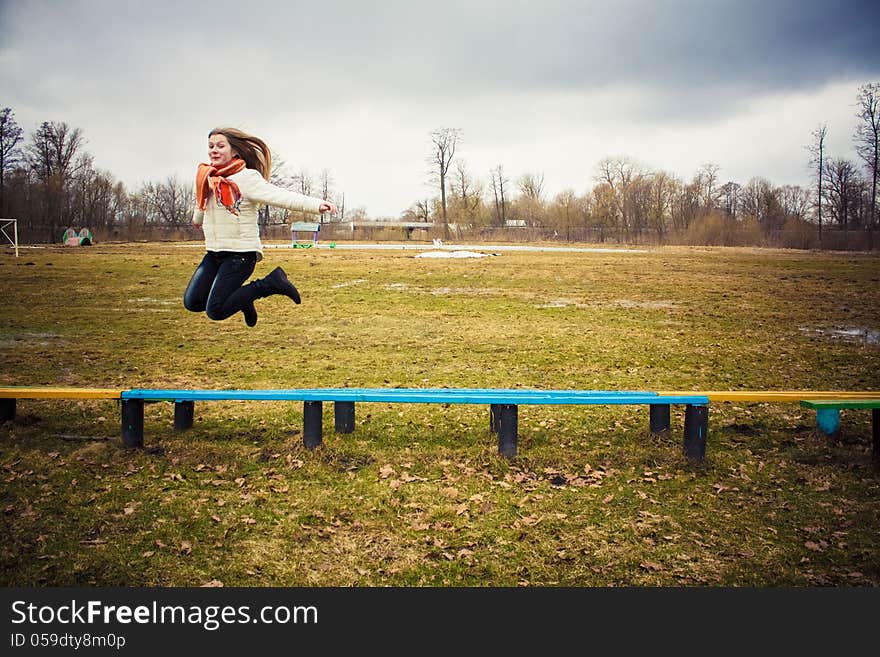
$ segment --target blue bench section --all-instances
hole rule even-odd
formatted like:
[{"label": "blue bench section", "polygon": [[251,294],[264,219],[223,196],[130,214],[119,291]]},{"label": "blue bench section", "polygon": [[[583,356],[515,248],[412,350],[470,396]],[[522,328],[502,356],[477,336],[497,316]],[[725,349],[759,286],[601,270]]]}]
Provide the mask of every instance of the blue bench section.
[{"label": "blue bench section", "polygon": [[709,397],[702,395],[662,395],[655,392],[633,391],[437,388],[312,388],[308,389],[216,390],[136,389],[122,391],[122,438],[125,445],[135,447],[143,446],[144,403],[170,401],[175,403],[174,429],[183,430],[192,427],[195,401],[248,400],[303,401],[303,440],[306,447],[311,449],[321,445],[323,437],[323,402],[334,403],[335,432],[346,434],[355,430],[355,402],[471,404],[489,405],[490,410],[490,431],[498,436],[498,453],[507,458],[516,457],[518,442],[518,406],[523,405],[650,405],[650,430],[657,434],[669,428],[669,410],[671,405],[685,405],[684,440],[684,454],[692,461],[702,461],[705,456]]}]

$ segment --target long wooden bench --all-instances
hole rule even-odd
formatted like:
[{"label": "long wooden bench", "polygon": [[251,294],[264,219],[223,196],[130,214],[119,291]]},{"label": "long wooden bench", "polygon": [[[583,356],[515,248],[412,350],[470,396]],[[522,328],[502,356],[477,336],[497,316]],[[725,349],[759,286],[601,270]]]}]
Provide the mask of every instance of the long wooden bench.
[{"label": "long wooden bench", "polygon": [[854,398],[842,399],[807,399],[800,402],[801,406],[812,409],[816,411],[816,422],[819,429],[826,435],[833,439],[838,436],[840,424],[840,409],[872,409],[872,417],[873,458],[880,459],[880,394],[873,399],[858,399]]},{"label": "long wooden bench", "polygon": [[192,427],[195,401],[226,400],[264,400],[303,401],[303,441],[306,448],[315,448],[323,442],[323,402],[333,402],[334,408],[335,430],[339,433],[351,433],[355,427],[355,402],[483,404],[490,407],[490,430],[498,436],[498,453],[507,458],[515,457],[518,445],[518,406],[523,405],[646,405],[667,409],[672,405],[686,405],[683,449],[688,459],[700,461],[705,457],[709,399],[699,395],[659,395],[655,392],[570,390],[403,388],[320,388],[314,389],[236,390],[193,390],[135,389],[122,392],[122,437],[124,444],[135,447],[143,445],[144,402],[172,401],[175,405],[174,428],[180,430]]}]

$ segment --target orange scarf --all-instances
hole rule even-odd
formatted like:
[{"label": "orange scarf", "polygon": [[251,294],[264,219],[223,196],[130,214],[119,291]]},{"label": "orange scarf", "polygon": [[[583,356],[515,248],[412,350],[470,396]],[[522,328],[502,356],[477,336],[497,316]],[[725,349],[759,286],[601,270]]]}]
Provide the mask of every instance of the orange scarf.
[{"label": "orange scarf", "polygon": [[245,169],[245,161],[239,158],[234,158],[225,167],[218,169],[209,163],[199,163],[196,178],[196,205],[201,210],[205,210],[208,198],[212,192],[217,202],[222,205],[233,215],[239,215],[238,208],[241,197],[241,193],[236,183],[226,178]]}]

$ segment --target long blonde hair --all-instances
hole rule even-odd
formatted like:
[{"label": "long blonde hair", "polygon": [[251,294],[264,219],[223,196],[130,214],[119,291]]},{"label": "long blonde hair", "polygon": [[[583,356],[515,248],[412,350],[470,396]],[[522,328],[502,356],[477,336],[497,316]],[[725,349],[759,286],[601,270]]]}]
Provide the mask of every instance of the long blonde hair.
[{"label": "long blonde hair", "polygon": [[270,177],[272,160],[271,152],[267,144],[261,139],[237,129],[228,127],[219,127],[214,129],[209,133],[209,137],[219,134],[224,135],[228,140],[232,150],[236,152],[245,162],[247,168],[255,169],[268,181]]}]

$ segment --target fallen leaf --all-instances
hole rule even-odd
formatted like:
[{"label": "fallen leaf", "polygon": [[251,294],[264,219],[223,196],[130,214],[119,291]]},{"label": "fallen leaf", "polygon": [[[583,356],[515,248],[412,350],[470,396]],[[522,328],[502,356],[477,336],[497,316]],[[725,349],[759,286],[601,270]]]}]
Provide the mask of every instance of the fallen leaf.
[{"label": "fallen leaf", "polygon": [[212,580],[210,581],[205,583],[199,586],[204,587],[223,587],[224,585],[222,581],[218,580]]}]

